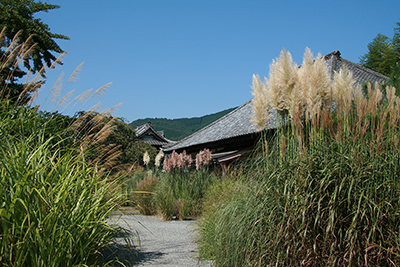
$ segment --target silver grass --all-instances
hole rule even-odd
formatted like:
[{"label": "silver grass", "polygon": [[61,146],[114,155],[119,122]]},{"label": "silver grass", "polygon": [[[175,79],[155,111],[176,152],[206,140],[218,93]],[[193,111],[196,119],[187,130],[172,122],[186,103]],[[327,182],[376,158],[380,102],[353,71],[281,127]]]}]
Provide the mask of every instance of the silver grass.
[{"label": "silver grass", "polygon": [[352,73],[348,70],[346,66],[339,71],[340,72],[335,72],[334,75],[334,80],[332,86],[333,98],[338,105],[340,110],[344,110],[347,114],[350,109],[351,104],[353,87],[355,82],[353,78]]},{"label": "silver grass", "polygon": [[[89,89],[84,92],[80,94],[72,100],[72,104],[73,103],[69,110],[70,113],[71,111],[74,107],[75,107],[77,103],[81,103],[87,100],[88,97],[90,96],[93,89]],[[82,110],[82,107],[81,108]]]},{"label": "silver grass", "polygon": [[[111,83],[107,83],[107,84],[102,86],[95,91],[89,96],[91,97],[86,98],[86,100],[87,101],[83,102],[82,107],[86,105],[86,103],[90,100],[88,99],[94,98],[98,100],[100,99],[98,97],[103,94],[106,90],[112,83],[110,82]],[[94,89],[90,89],[90,93],[92,90]]]},{"label": "silver grass", "polygon": [[161,160],[164,156],[164,154],[162,150],[163,149],[160,149],[158,154],[156,155],[155,160],[155,166],[159,167],[161,164]]},{"label": "silver grass", "polygon": [[[14,49],[17,45],[18,47],[19,36],[21,35],[22,31],[23,30],[19,30],[14,36],[14,37],[9,46],[8,46],[4,52],[5,53],[7,53]],[[5,30],[5,28],[2,29]]]},{"label": "silver grass", "polygon": [[114,118],[113,118],[104,125],[101,129],[101,130],[96,133],[95,137],[94,142],[101,143],[108,137],[112,134],[116,127],[117,126],[113,125],[114,121]]},{"label": "silver grass", "polygon": [[82,102],[86,100],[89,96],[93,90],[94,89],[89,89],[79,95],[73,100],[76,100],[78,102]]},{"label": "silver grass", "polygon": [[[59,77],[58,77],[56,81],[53,85],[49,92],[50,98],[49,102],[54,102],[60,97],[62,88],[62,80],[64,76],[64,73],[61,73]],[[47,96],[46,99],[47,101]]]},{"label": "silver grass", "polygon": [[287,111],[289,108],[289,101],[290,95],[297,81],[298,77],[298,69],[297,65],[293,62],[291,54],[283,48],[278,59],[275,61],[274,59],[270,66],[269,81],[269,85],[271,93],[270,99],[272,106],[276,107],[277,111]]},{"label": "silver grass", "polygon": [[253,123],[255,124],[258,130],[262,130],[266,128],[271,115],[271,107],[268,96],[268,87],[267,80],[264,85],[260,80],[259,75],[253,75],[253,87],[252,85],[253,103],[252,101],[254,114],[252,118]]},{"label": "silver grass", "polygon": [[110,108],[103,110],[101,113],[105,115],[111,115],[124,103],[120,103]]},{"label": "silver grass", "polygon": [[307,105],[310,111],[312,117],[321,111],[323,105],[327,105],[327,102],[330,95],[331,87],[331,79],[328,68],[324,60],[319,53],[311,67],[311,70],[309,74],[309,87],[307,88],[306,95]]},{"label": "silver grass", "polygon": [[52,99],[53,93],[53,92],[58,91],[59,91],[62,86],[62,81],[65,75],[65,73],[63,72],[58,76],[57,80],[54,83],[49,91],[48,95],[46,97],[44,102],[46,102],[49,96],[51,97],[50,102],[51,102],[53,98],[54,100],[54,96]]},{"label": "silver grass", "polygon": [[77,66],[79,67],[76,67],[72,74],[70,76],[66,83],[67,84],[76,80],[82,69],[82,67],[84,63],[84,62],[81,63]]},{"label": "silver grass", "polygon": [[381,102],[383,96],[381,91],[380,89],[380,85],[377,83],[375,83],[375,89],[372,89],[372,85],[370,83],[367,85],[368,91],[369,100],[368,107],[368,113],[376,114],[378,113],[378,109],[377,107]]},{"label": "silver grass", "polygon": [[304,110],[304,95],[302,89],[299,85],[296,85],[291,92],[289,100],[289,115],[291,118],[293,125],[299,129],[303,128],[302,121]]},{"label": "silver grass", "polygon": [[46,81],[42,80],[34,83],[25,84],[23,88],[24,88],[22,92],[19,94],[17,102],[22,99],[23,99],[23,96],[28,92],[37,92],[45,82]]},{"label": "silver grass", "polygon": [[362,124],[366,114],[367,113],[368,101],[366,98],[364,98],[361,88],[361,87],[358,86],[356,90],[354,92],[354,103],[356,107],[356,112],[358,120],[357,124],[357,128],[360,132],[361,130]]},{"label": "silver grass", "polygon": [[66,83],[65,84],[62,88],[61,90],[60,87],[57,87],[56,93],[54,97],[52,97],[53,99],[57,98],[53,107],[54,110],[58,105],[59,100],[65,89],[68,84],[77,79],[77,77],[81,71],[83,65],[83,61],[80,65],[78,65],[70,76]]},{"label": "silver grass", "polygon": [[5,28],[4,26],[0,32],[0,44],[2,47],[5,46]]},{"label": "silver grass", "polygon": [[108,84],[102,86],[98,89],[95,91],[94,92],[92,95],[92,97],[98,99],[99,96],[103,94],[104,94],[104,93],[108,87],[113,83],[111,81],[110,83],[106,83]]},{"label": "silver grass", "polygon": [[64,105],[65,105],[65,108],[63,110],[69,105],[67,104],[71,102],[68,102],[71,96],[74,92],[74,90],[69,91],[59,102],[58,101],[57,107]]},{"label": "silver grass", "polygon": [[49,67],[49,69],[56,69],[54,68],[58,65],[61,65],[62,63],[63,58],[64,58],[67,53],[67,52],[64,51],[64,52],[59,55],[56,60],[55,59]]},{"label": "silver grass", "polygon": [[396,113],[396,105],[398,102],[398,96],[396,96],[396,88],[392,86],[387,86],[386,89],[386,93],[388,100],[389,105],[388,106],[389,111],[390,109],[389,118],[389,127],[395,127],[397,124],[399,118],[398,117]]},{"label": "silver grass", "polygon": [[146,167],[150,162],[150,157],[147,151],[146,150],[143,156],[143,162]]},{"label": "silver grass", "polygon": [[103,105],[101,103],[97,103],[91,107],[86,111],[88,112],[97,112]]}]

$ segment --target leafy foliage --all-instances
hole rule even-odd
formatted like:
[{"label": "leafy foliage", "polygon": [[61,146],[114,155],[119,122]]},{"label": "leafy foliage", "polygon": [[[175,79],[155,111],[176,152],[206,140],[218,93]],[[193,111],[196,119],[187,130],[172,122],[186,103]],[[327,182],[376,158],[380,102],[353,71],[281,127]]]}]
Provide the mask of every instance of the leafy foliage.
[{"label": "leafy foliage", "polygon": [[[157,152],[155,148],[137,139],[135,131],[124,122],[123,119],[109,115],[105,115],[95,112],[79,112],[76,119],[80,126],[75,129],[75,132],[81,133],[90,138],[91,141],[85,143],[89,152],[87,159],[98,164],[103,168],[103,171],[111,171],[114,175],[120,171],[128,171],[134,167],[143,166],[143,155],[147,152],[153,160]],[[78,134],[80,139],[85,137]]]},{"label": "leafy foliage", "polygon": [[52,53],[62,53],[63,51],[53,39],[58,39],[69,40],[67,36],[50,32],[50,27],[39,18],[35,18],[35,14],[39,12],[47,12],[50,10],[57,9],[61,6],[38,2],[31,0],[2,0],[0,4],[0,27],[1,29],[5,27],[6,31],[5,38],[6,45],[10,45],[12,40],[21,29],[22,31],[19,35],[20,43],[28,39],[32,44],[36,44],[35,49],[32,54],[32,62],[29,62],[28,57],[24,62],[25,67],[29,69],[31,66],[34,71],[39,71],[45,63],[49,66],[58,58]]},{"label": "leafy foliage", "polygon": [[1,172],[0,191],[1,202],[0,213],[0,266],[73,266],[79,264],[94,264],[99,258],[101,249],[111,242],[114,236],[121,229],[105,222],[111,211],[115,209],[119,195],[111,190],[115,186],[107,179],[103,176],[98,175],[96,165],[89,165],[85,157],[85,153],[78,143],[73,144],[68,136],[69,129],[61,126],[67,121],[64,117],[51,116],[21,106],[16,110],[2,102],[0,133],[0,168]]},{"label": "leafy foliage", "polygon": [[[0,37],[0,44],[2,48],[5,47],[12,48],[12,50],[0,50],[1,63],[6,63],[1,67],[0,76],[0,85],[3,89],[6,84],[8,88],[8,99],[12,101],[16,101],[20,94],[25,91],[23,104],[28,102],[31,96],[29,94],[36,90],[40,87],[41,83],[38,83],[29,90],[22,84],[17,81],[26,75],[28,72],[22,69],[22,65],[28,70],[34,73],[38,72],[41,76],[45,76],[44,66],[50,67],[55,63],[61,64],[60,58],[56,57],[55,53],[62,53],[64,52],[59,46],[54,39],[58,39],[69,40],[67,36],[50,32],[50,27],[39,18],[35,18],[36,13],[43,12],[59,8],[59,6],[30,0],[2,0],[0,3],[0,29],[2,33]],[[20,59],[14,58],[13,53],[14,48],[23,49]],[[8,57],[11,60],[3,60]]]}]

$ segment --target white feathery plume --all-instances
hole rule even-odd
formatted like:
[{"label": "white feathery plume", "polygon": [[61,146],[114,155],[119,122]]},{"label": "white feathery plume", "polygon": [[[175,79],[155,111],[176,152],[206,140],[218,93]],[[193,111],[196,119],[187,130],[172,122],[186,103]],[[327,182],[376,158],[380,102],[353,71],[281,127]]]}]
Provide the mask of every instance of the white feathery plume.
[{"label": "white feathery plume", "polygon": [[259,130],[263,130],[268,126],[267,124],[270,118],[272,108],[268,96],[268,86],[267,79],[264,85],[260,80],[259,75],[253,75],[253,84],[252,89],[253,89],[252,93],[254,97],[252,101],[254,114],[252,118],[253,122]]}]

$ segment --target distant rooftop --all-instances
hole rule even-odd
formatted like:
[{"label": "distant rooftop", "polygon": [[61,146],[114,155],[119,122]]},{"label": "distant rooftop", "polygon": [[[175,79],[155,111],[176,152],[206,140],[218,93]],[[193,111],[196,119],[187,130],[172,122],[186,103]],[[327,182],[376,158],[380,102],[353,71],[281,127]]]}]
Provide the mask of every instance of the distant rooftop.
[{"label": "distant rooftop", "polygon": [[164,137],[164,131],[156,131],[153,127],[150,121],[145,124],[137,127],[136,126],[135,130],[137,138],[142,140],[146,143],[156,147],[160,147],[174,144],[175,142],[168,139]]}]

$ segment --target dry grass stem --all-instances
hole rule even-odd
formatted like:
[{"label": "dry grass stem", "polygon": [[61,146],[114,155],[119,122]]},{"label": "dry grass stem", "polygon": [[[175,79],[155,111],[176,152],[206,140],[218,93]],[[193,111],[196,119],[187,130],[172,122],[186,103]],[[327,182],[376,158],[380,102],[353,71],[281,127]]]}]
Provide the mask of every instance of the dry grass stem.
[{"label": "dry grass stem", "polygon": [[103,110],[101,113],[107,116],[107,115],[110,116],[124,103],[120,103],[110,108]]},{"label": "dry grass stem", "polygon": [[79,75],[82,69],[84,62],[81,63],[77,66],[79,67],[76,67],[72,74],[70,76],[66,83],[66,85],[70,83],[71,82],[76,81],[78,79],[78,75]]},{"label": "dry grass stem", "polygon": [[71,96],[74,92],[76,90],[72,90],[70,91],[58,102],[56,107],[58,107],[64,105],[65,105],[65,108],[60,112],[63,112],[70,102],[68,102]]},{"label": "dry grass stem", "polygon": [[92,97],[98,99],[98,97],[105,93],[106,89],[113,83],[111,82],[109,83],[107,83],[107,84],[100,87],[100,88],[93,92]]}]

